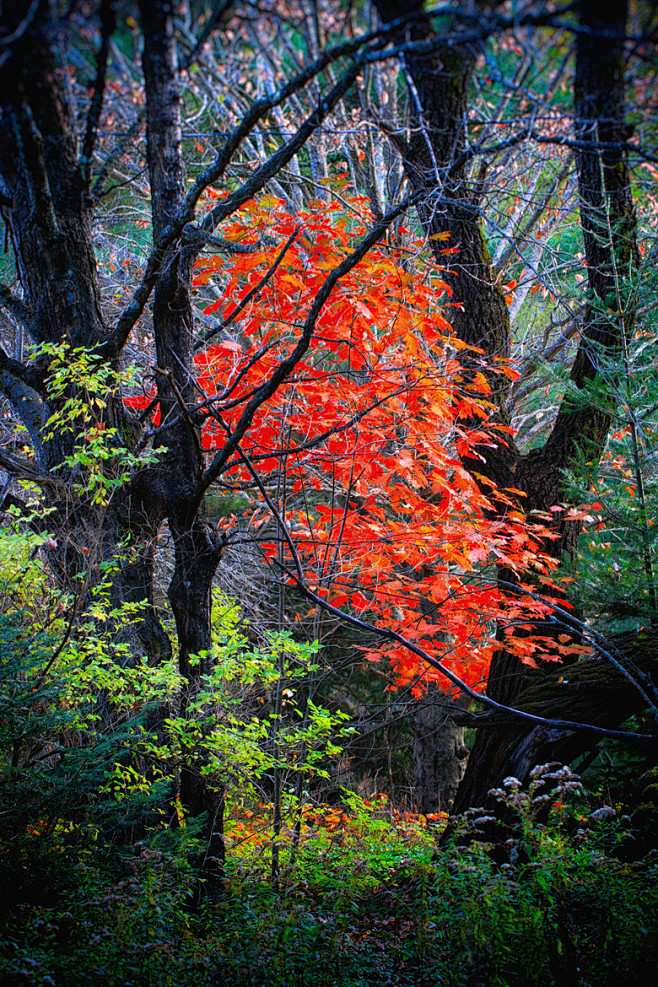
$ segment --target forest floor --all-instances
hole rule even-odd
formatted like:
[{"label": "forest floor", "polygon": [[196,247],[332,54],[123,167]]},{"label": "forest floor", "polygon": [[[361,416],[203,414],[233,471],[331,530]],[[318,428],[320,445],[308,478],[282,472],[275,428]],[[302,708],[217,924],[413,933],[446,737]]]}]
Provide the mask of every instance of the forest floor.
[{"label": "forest floor", "polygon": [[[585,807],[554,804],[545,822],[527,816],[508,829],[506,840],[485,838],[473,820],[457,828],[453,840],[441,843],[444,818],[395,811],[383,796],[367,802],[352,795],[344,804],[309,807],[280,834],[278,875],[272,875],[272,831],[268,806],[231,806],[226,825],[227,864],[222,903],[193,912],[189,907],[191,877],[182,848],[174,849],[166,833],[127,849],[98,844],[93,832],[61,833],[42,845],[11,889],[4,873],[6,920],[0,955],[1,983],[65,987],[88,985],[271,987],[356,987],[371,985],[519,987],[613,987],[654,985],[658,968],[658,852],[651,850],[638,857],[625,822],[612,812],[592,817]],[[41,834],[30,834],[32,855]]]}]

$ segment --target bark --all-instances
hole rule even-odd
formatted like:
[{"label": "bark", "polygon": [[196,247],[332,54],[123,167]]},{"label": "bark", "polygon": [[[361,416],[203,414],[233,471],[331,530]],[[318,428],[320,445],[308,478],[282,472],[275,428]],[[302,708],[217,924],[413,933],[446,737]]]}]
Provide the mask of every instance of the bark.
[{"label": "bark", "polygon": [[[8,211],[10,234],[18,262],[25,304],[30,316],[30,334],[35,341],[58,343],[66,339],[73,347],[95,345],[104,331],[99,304],[91,230],[91,213],[78,165],[75,121],[54,57],[54,28],[44,10],[33,27],[12,46],[0,69],[2,84],[0,167],[4,183],[3,193],[12,204]],[[4,15],[8,26],[20,22],[25,7],[21,2],[5,5]]]},{"label": "bark", "polygon": [[[441,276],[452,292],[451,323],[456,335],[469,345],[482,348],[487,359],[510,355],[510,325],[508,308],[491,257],[479,217],[479,193],[477,184],[469,181],[467,172],[466,131],[471,82],[476,63],[476,46],[439,45],[426,55],[409,54],[403,57],[403,71],[408,83],[412,135],[402,153],[405,172],[414,189],[424,194],[419,215],[438,263],[445,268]],[[377,0],[377,7],[385,23],[417,9],[418,17],[407,30],[409,40],[426,40],[433,37],[431,25],[416,0]],[[514,463],[514,451],[502,442],[492,451],[486,451],[486,464],[479,463],[477,469],[502,485]],[[498,408],[497,421],[507,423],[505,402],[510,382],[498,375],[488,375],[494,400]],[[431,237],[446,231],[450,233],[449,246],[460,248],[447,265],[441,250],[446,244]],[[480,7],[487,8],[498,6],[497,0],[482,0]],[[464,369],[473,369],[468,361]]]},{"label": "bark", "polygon": [[[526,711],[546,718],[562,718],[615,730],[631,717],[647,708],[648,703],[636,685],[602,654],[595,651],[594,657],[581,659],[568,669],[558,666],[529,682],[517,698],[518,705]],[[477,725],[484,736],[490,732],[503,740],[493,757],[494,766],[499,759],[501,764],[493,769],[500,775],[503,771],[521,779],[526,777],[535,765],[551,760],[567,763],[593,747],[592,739],[583,732],[538,726],[528,731],[520,732],[514,720],[495,713],[458,715],[457,719],[464,724]],[[658,634],[653,628],[614,636],[607,646],[620,659],[642,689],[646,688],[650,702],[656,703],[655,689],[651,684],[655,671],[658,648]]]},{"label": "bark", "polygon": [[453,709],[445,704],[443,695],[433,686],[418,702],[413,721],[414,729],[413,758],[415,795],[418,811],[424,813],[449,812],[464,771],[468,751],[464,745],[463,727],[453,719]]},{"label": "bark", "polygon": [[[580,23],[585,30],[577,36],[575,87],[576,133],[581,145],[576,157],[584,243],[588,268],[589,296],[584,329],[571,375],[571,384],[582,391],[597,375],[601,362],[619,354],[622,334],[630,324],[631,312],[625,313],[626,324],[601,314],[613,300],[621,278],[629,277],[635,253],[635,224],[625,149],[625,128],[623,112],[623,40],[626,15],[626,0],[608,6],[588,2],[581,4]],[[610,428],[612,405],[573,397],[568,393],[563,401],[550,436],[542,449],[533,451],[519,460],[515,478],[516,485],[526,493],[526,508],[543,510],[566,499],[564,469],[585,461],[592,472],[596,470]],[[536,730],[528,734],[517,731],[498,731],[479,732],[465,779],[454,806],[456,813],[485,798],[487,791],[501,782],[505,775],[521,771],[522,781],[534,763],[550,760],[564,744],[564,737]],[[519,703],[529,676],[513,657],[501,651],[494,657],[486,694],[509,705]],[[558,538],[549,549],[556,558],[569,557],[576,549],[580,524],[562,524],[557,527]]]},{"label": "bark", "polygon": [[[445,257],[439,252],[446,243],[431,238],[446,231],[450,233],[449,245],[459,247],[459,253],[450,256],[449,269],[441,273],[452,294],[451,323],[456,334],[468,344],[483,349],[487,359],[510,356],[510,327],[508,307],[494,270],[480,219],[477,191],[468,184],[463,153],[466,146],[465,123],[469,106],[470,85],[476,62],[476,49],[446,44],[423,56],[405,55],[402,66],[409,88],[411,135],[402,153],[405,172],[414,190],[423,193],[423,203],[417,212],[440,267],[445,267]],[[447,718],[442,729],[436,727],[423,742],[421,749],[415,742],[416,798],[419,805],[428,803],[427,774],[433,775],[440,763],[451,802],[454,797],[455,781],[464,775],[464,761],[458,755],[463,745],[454,737],[455,725]],[[517,458],[513,445],[502,441],[495,447],[478,449],[483,458],[470,462],[474,469],[501,487],[515,485],[510,479]],[[415,11],[419,14],[407,29],[408,40],[425,40],[432,36],[432,27],[416,0],[377,0],[377,7],[384,24]],[[504,376],[488,374],[497,423],[508,425],[506,406],[510,382]],[[464,359],[465,376],[483,369],[484,361]]]}]

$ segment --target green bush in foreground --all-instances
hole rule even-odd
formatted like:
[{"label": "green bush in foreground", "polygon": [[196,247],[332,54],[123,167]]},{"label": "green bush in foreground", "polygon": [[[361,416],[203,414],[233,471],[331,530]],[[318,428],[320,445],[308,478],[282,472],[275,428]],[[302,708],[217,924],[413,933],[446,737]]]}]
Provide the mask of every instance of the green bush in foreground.
[{"label": "green bush in foreground", "polygon": [[[36,552],[47,535],[26,535],[9,522],[0,537],[0,983],[67,987],[117,985],[262,987],[392,985],[623,987],[653,984],[658,958],[658,854],[649,853],[635,863],[623,863],[618,852],[626,830],[612,809],[593,818],[579,782],[566,768],[538,767],[527,790],[510,778],[497,793],[505,823],[492,814],[471,811],[454,829],[453,842],[439,847],[440,819],[396,812],[383,796],[367,802],[348,792],[340,805],[300,805],[296,778],[317,778],[342,719],[316,706],[302,723],[295,700],[296,681],[312,666],[314,652],[281,635],[257,653],[246,646],[235,607],[226,600],[213,644],[222,660],[216,681],[208,681],[198,719],[184,723],[175,715],[179,685],[174,668],[127,661],[123,645],[101,631],[109,620],[116,629],[140,619],[139,608],[111,609],[100,584],[79,609],[53,590]],[[198,914],[189,909],[193,882],[186,858],[196,850],[194,828],[176,813],[176,765],[201,744],[227,770],[220,780],[228,789],[226,894],[221,905]],[[284,670],[289,719],[243,718],[243,693],[279,681]],[[273,812],[244,781],[277,770],[282,778],[281,820],[273,848]],[[162,729],[148,725],[155,709],[165,713]],[[280,754],[270,744],[275,726]]]}]

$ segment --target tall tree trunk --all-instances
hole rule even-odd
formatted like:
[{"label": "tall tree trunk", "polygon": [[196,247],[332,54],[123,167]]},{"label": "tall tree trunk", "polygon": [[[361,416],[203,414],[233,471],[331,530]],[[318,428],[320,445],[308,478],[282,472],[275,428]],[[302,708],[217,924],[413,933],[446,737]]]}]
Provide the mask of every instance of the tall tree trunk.
[{"label": "tall tree trunk", "polygon": [[[581,392],[597,377],[602,362],[619,354],[623,335],[632,325],[632,306],[619,305],[636,256],[635,221],[626,157],[623,82],[626,0],[604,5],[587,0],[580,7],[580,31],[577,38],[574,94],[577,147],[576,155],[583,234],[588,272],[589,295],[583,331],[570,381]],[[564,477],[565,469],[585,460],[593,475],[603,452],[611,420],[614,399],[610,394],[607,405],[566,395],[546,445],[519,459],[514,483],[526,493],[525,509],[543,510],[568,500]],[[535,764],[551,759],[565,741],[564,732],[537,728],[530,732],[512,728],[479,732],[454,809],[456,813],[485,800],[488,791],[509,774],[525,774]],[[514,706],[529,679],[514,657],[501,650],[493,659],[486,694],[499,701]],[[576,549],[581,525],[576,522],[557,525],[558,538],[547,548],[556,558],[571,557]],[[610,319],[606,310],[618,313]]]},{"label": "tall tree trunk", "polygon": [[[510,355],[510,327],[508,307],[492,267],[491,258],[479,218],[477,195],[466,180],[466,161],[462,158],[466,145],[466,128],[471,81],[476,61],[475,50],[457,45],[440,46],[425,55],[410,54],[403,57],[402,67],[409,89],[411,133],[407,144],[396,142],[403,156],[404,171],[414,190],[424,193],[419,215],[429,242],[444,269],[443,244],[435,235],[449,231],[451,245],[460,248],[441,275],[451,292],[451,321],[455,334],[471,346],[482,348],[488,358]],[[414,748],[417,804],[435,804],[435,781],[428,788],[427,777],[440,769],[452,802],[454,782],[464,776],[463,745],[455,732],[458,728],[450,718],[445,718],[442,725],[417,733]],[[433,35],[431,25],[417,0],[375,0],[384,24],[415,11],[416,15],[405,32],[410,40],[424,41]],[[479,459],[473,468],[500,486],[513,486],[509,479],[517,456],[513,446],[503,441],[494,448],[480,450],[486,461]],[[505,408],[510,381],[502,375],[489,374],[497,423],[508,424]],[[482,369],[479,361],[463,361],[466,374]],[[420,712],[421,720],[429,714]]]},{"label": "tall tree trunk", "polygon": [[[178,632],[180,672],[187,683],[182,703],[183,716],[197,697],[213,667],[211,633],[211,588],[223,546],[215,527],[191,508],[205,466],[198,427],[187,410],[195,402],[194,375],[194,322],[190,297],[193,257],[177,242],[168,251],[153,295],[153,313],[158,365],[156,369],[157,389],[162,423],[173,422],[166,434],[163,463],[167,471],[166,510],[174,545],[174,569],[168,592]],[[185,194],[185,169],[182,155],[181,88],[173,21],[176,5],[172,0],[142,0],[140,6],[144,38],[143,64],[147,107],[147,143],[154,237],[156,241],[181,209]],[[191,751],[181,769],[180,796],[183,809],[193,817],[205,814],[199,893],[216,901],[220,895],[224,856],[223,831],[223,788],[202,754]]]},{"label": "tall tree trunk", "polygon": [[[406,146],[401,146],[406,174],[413,187],[425,193],[419,215],[439,263],[443,261],[435,234],[449,230],[452,245],[459,248],[445,276],[457,304],[452,319],[454,331],[467,344],[481,348],[489,361],[510,354],[510,323],[504,293],[496,278],[479,216],[479,190],[466,181],[465,128],[475,56],[473,47],[438,44],[428,54],[404,56],[403,68],[409,87],[412,135]],[[624,324],[601,316],[602,305],[611,303],[621,278],[629,275],[635,251],[635,228],[626,161],[623,86],[623,42],[627,0],[605,5],[586,0],[581,5],[575,86],[577,157],[582,222],[588,268],[590,304],[570,382],[582,392],[596,375],[600,359],[618,352]],[[564,476],[583,457],[594,471],[606,444],[611,410],[586,399],[566,396],[546,445],[522,457],[510,439],[479,450],[486,461],[473,463],[473,469],[499,486],[523,490],[522,509],[544,511],[568,499]],[[482,801],[516,763],[515,752],[525,741],[526,731],[512,727],[503,732],[490,729],[479,734],[454,806],[455,812]],[[492,660],[486,694],[512,706],[527,683],[527,671],[518,658],[501,648]],[[383,21],[417,12],[406,33],[414,40],[433,38],[431,23],[416,0],[376,0]],[[544,549],[558,559],[575,552],[581,524],[557,520],[553,522],[557,539],[547,541]],[[490,375],[495,424],[507,424],[505,407],[510,383],[502,376]],[[551,744],[534,732],[533,749],[539,760]],[[480,0],[482,9],[499,7],[497,0]],[[474,369],[471,355],[463,361],[466,375]],[[510,572],[501,571],[501,580],[513,581]]]}]

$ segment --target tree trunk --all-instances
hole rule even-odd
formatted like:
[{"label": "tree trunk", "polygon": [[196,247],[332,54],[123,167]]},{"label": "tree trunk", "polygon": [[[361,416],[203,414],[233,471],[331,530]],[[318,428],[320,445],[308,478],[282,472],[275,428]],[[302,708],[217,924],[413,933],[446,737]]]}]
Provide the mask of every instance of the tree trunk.
[{"label": "tree trunk", "polygon": [[465,762],[468,752],[464,745],[463,727],[453,720],[454,709],[446,705],[444,695],[432,684],[418,701],[413,720],[414,729],[413,757],[415,794],[418,811],[424,814],[449,811],[465,769]]},{"label": "tree trunk", "polygon": [[[625,316],[620,315],[619,294],[632,271],[636,250],[634,214],[626,159],[623,87],[623,42],[626,18],[626,1],[604,6],[588,0],[581,5],[580,22],[582,29],[577,38],[575,87],[576,135],[579,142],[576,158],[589,290],[585,326],[571,375],[571,383],[581,390],[598,375],[602,362],[619,354],[623,334],[632,324],[632,306],[625,306]],[[563,471],[583,460],[594,475],[605,446],[614,400],[611,394],[607,406],[566,396],[545,446],[519,459],[514,483],[527,494],[525,507],[542,511],[567,499]],[[532,765],[550,760],[561,750],[595,743],[584,735],[578,745],[566,743],[564,732],[535,728],[531,732],[511,729],[478,732],[469,766],[454,807],[456,813],[484,800],[488,791],[510,773],[524,780]],[[516,659],[502,651],[494,657],[486,693],[500,702],[515,706],[528,682],[528,676]],[[570,557],[576,551],[580,523],[558,524],[558,539],[548,547],[555,558]],[[619,314],[611,319],[606,313],[606,307]]]},{"label": "tree trunk", "polygon": [[[181,710],[183,717],[202,689],[213,668],[211,632],[211,588],[224,545],[215,528],[192,508],[205,465],[199,428],[187,411],[196,399],[194,384],[194,320],[190,297],[193,256],[179,244],[172,245],[163,261],[163,272],[154,289],[153,314],[158,365],[156,369],[157,389],[162,422],[179,419],[167,430],[163,463],[167,470],[166,509],[174,545],[174,569],[168,592],[177,628],[180,673],[187,682]],[[152,202],[153,234],[156,241],[180,211],[185,195],[185,172],[182,154],[181,89],[173,21],[176,4],[167,0],[142,0],[140,6],[144,38],[143,64],[147,107],[147,150]],[[190,752],[181,767],[180,798],[184,810],[192,817],[205,816],[202,838],[204,846],[200,856],[198,896],[217,901],[221,894],[224,857],[223,826],[224,791],[216,773],[211,771],[204,753]]]},{"label": "tree trunk", "polygon": [[[517,697],[517,704],[526,711],[540,716],[586,723],[612,730],[618,728],[630,717],[646,708],[650,702],[656,703],[656,690],[651,681],[655,672],[658,636],[653,629],[616,635],[607,645],[631,673],[632,678],[648,693],[648,701],[622,671],[612,666],[604,655],[596,652],[592,658],[582,658],[566,671],[558,666],[532,680]],[[490,737],[489,773],[504,777],[503,772],[523,780],[537,764],[552,761],[569,762],[592,748],[598,739],[579,731],[538,725],[522,732],[511,717],[495,713],[467,714],[456,717],[464,724],[479,725],[478,739]],[[468,808],[470,803],[461,794],[456,811]],[[644,750],[647,743],[637,740]]]},{"label": "tree trunk", "polygon": [[[415,189],[425,192],[419,215],[440,264],[442,244],[431,236],[449,230],[451,245],[459,248],[444,276],[458,305],[451,316],[454,331],[467,344],[481,348],[489,361],[510,354],[510,322],[503,291],[496,278],[479,217],[479,193],[476,186],[469,187],[466,170],[465,127],[475,56],[473,48],[439,45],[427,54],[402,56],[410,91],[412,137],[402,151],[406,175]],[[618,353],[624,324],[599,314],[616,301],[620,279],[629,275],[635,254],[635,227],[626,160],[623,88],[623,40],[626,16],[626,0],[608,6],[587,0],[581,5],[575,84],[577,162],[583,231],[588,269],[590,300],[585,327],[571,376],[572,385],[581,390],[596,376],[601,359]],[[606,442],[612,408],[566,396],[546,445],[522,457],[510,439],[481,449],[485,462],[464,462],[502,488],[518,488],[526,495],[518,504],[524,510],[544,511],[568,500],[564,471],[583,460],[595,471]],[[455,812],[481,802],[518,761],[515,751],[526,744],[527,730],[512,728],[479,732],[454,807]],[[527,682],[527,668],[502,648],[493,658],[486,693],[499,702],[514,705]],[[410,39],[432,38],[432,27],[416,0],[376,0],[384,22],[414,11],[418,12],[407,31]],[[580,523],[553,521],[557,539],[546,541],[545,550],[558,559],[574,553],[581,527]],[[508,424],[505,410],[510,385],[504,376],[489,375],[495,409],[491,424]],[[533,731],[533,755],[542,760],[553,738],[541,739],[541,731]],[[466,376],[478,366],[472,355],[463,360]],[[503,569],[501,580],[514,583],[513,575]],[[482,8],[500,5],[482,0]]]},{"label": "tree trunk", "polygon": [[[12,314],[34,343],[68,347],[62,358],[74,349],[94,350],[108,335],[101,313],[93,243],[91,205],[78,154],[77,123],[64,81],[53,54],[57,49],[57,25],[45,3],[3,54],[0,69],[0,171],[5,216],[24,297],[13,302]],[[141,474],[131,491],[117,491],[106,508],[99,509],[77,489],[81,479],[80,470],[65,461],[74,453],[82,423],[72,420],[70,429],[43,429],[48,419],[62,411],[64,400],[77,397],[83,405],[86,395],[71,389],[56,399],[46,388],[52,358],[44,355],[31,364],[22,365],[0,350],[0,387],[28,431],[35,453],[33,476],[44,492],[45,505],[51,510],[43,524],[55,538],[48,557],[60,587],[78,597],[78,611],[84,608],[85,596],[104,563],[116,565],[110,603],[143,602],[142,619],[120,632],[136,652],[156,661],[171,651],[153,604],[154,540],[162,518],[150,483]],[[118,427],[117,441],[131,448],[130,436],[122,431],[127,419],[110,407],[97,413],[96,424]],[[24,3],[5,3],[3,13],[8,35],[26,23]]]}]

